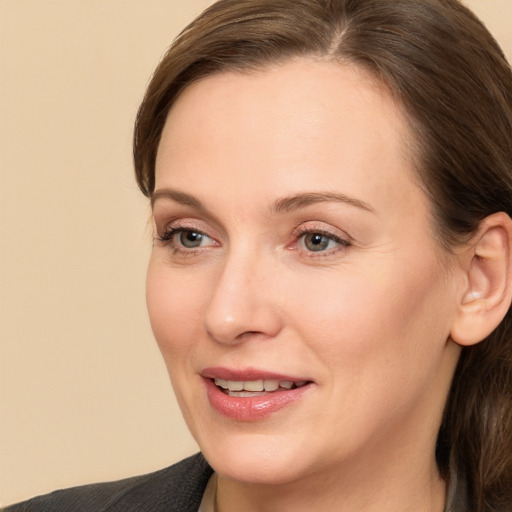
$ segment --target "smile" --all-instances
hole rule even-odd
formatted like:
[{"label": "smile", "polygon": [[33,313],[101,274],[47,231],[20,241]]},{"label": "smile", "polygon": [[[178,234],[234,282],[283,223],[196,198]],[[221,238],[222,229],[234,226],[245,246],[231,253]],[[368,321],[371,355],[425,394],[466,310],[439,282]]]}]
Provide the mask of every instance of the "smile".
[{"label": "smile", "polygon": [[266,379],[250,380],[246,381],[230,380],[215,378],[214,381],[215,385],[223,392],[229,396],[245,398],[264,395],[270,392],[283,391],[287,391],[301,387],[307,384],[307,381],[299,381],[295,382],[287,380]]},{"label": "smile", "polygon": [[201,372],[209,403],[213,410],[225,417],[235,421],[250,422],[259,421],[282,410],[287,409],[299,401],[316,387],[315,383],[302,377],[295,377],[251,369],[241,370],[235,370],[223,368],[209,368]]}]

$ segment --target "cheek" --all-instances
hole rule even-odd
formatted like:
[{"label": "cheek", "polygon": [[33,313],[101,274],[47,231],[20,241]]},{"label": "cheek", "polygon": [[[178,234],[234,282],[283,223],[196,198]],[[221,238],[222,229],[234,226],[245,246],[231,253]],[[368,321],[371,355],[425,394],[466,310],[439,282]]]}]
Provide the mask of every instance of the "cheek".
[{"label": "cheek", "polygon": [[300,287],[296,284],[289,287],[288,312],[295,317],[302,330],[302,334],[316,351],[326,365],[339,364],[360,372],[362,367],[369,367],[378,360],[379,366],[370,368],[373,372],[387,374],[396,367],[404,367],[406,363],[412,363],[412,367],[427,352],[440,355],[448,336],[451,323],[450,300],[445,287],[436,273],[436,263],[425,258],[413,266],[409,261],[408,266],[384,261],[379,265],[367,265],[363,271],[354,268],[312,277],[302,276]]},{"label": "cheek", "polygon": [[190,340],[194,339],[199,332],[202,324],[201,312],[203,307],[202,303],[206,294],[198,279],[188,273],[182,273],[171,271],[164,262],[152,255],[148,268],[146,284],[146,299],[151,326],[158,345],[168,363],[167,355],[175,356],[186,351],[190,344]]},{"label": "cheek", "polygon": [[356,426],[354,432],[362,433],[377,425],[386,424],[395,425],[409,416],[417,403],[426,403],[441,396],[444,391],[436,392],[442,372],[446,341],[449,334],[450,316],[448,299],[443,292],[447,290],[427,265],[418,266],[406,272],[398,267],[390,266],[385,274],[382,267],[373,278],[368,274],[345,274],[343,278],[333,275],[323,282],[316,279],[299,293],[295,289],[296,311],[304,311],[301,338],[309,345],[312,358],[320,359],[323,368],[322,381],[333,403],[344,404],[341,414],[335,405],[324,414],[330,415],[325,421],[332,424],[342,424],[348,417]]}]

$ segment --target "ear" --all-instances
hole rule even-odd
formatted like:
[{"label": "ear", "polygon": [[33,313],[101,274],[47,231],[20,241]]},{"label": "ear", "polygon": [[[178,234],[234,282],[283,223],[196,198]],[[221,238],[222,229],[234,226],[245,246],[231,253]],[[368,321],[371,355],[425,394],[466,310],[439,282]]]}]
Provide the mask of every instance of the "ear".
[{"label": "ear", "polygon": [[461,295],[457,313],[451,331],[451,339],[458,344],[464,346],[474,345],[487,337],[501,322],[509,309],[512,299],[512,221],[507,214],[501,212],[492,215],[484,219],[469,244],[469,251],[464,259],[464,270],[466,275],[465,288]]}]

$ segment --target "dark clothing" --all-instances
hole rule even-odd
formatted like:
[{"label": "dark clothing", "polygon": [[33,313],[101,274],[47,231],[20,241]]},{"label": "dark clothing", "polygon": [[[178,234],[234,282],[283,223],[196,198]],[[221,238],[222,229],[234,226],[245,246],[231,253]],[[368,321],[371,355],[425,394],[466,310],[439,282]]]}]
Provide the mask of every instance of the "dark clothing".
[{"label": "dark clothing", "polygon": [[1,512],[197,512],[207,483],[213,471],[200,453],[167,468],[146,475],[129,478],[114,482],[86,485],[58,491],[4,508]]},{"label": "dark clothing", "polygon": [[[124,479],[119,481],[81,486],[58,491],[1,509],[1,512],[197,512],[209,479],[214,472],[200,453],[169,467],[150,474]],[[448,492],[447,512],[467,512],[468,508],[465,499],[465,487],[453,477]]]}]

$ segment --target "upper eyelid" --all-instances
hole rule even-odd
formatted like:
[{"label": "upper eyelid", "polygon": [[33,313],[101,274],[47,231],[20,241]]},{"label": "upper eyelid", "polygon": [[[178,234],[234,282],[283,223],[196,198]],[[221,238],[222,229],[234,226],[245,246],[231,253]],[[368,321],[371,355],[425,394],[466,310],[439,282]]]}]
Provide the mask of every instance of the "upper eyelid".
[{"label": "upper eyelid", "polygon": [[326,223],[322,221],[310,221],[302,223],[294,229],[293,234],[298,237],[306,233],[319,233],[341,239],[351,241],[352,238],[346,231],[336,227],[329,223]]},{"label": "upper eyelid", "polygon": [[153,216],[154,229],[155,233],[165,233],[174,230],[193,230],[209,236],[207,231],[211,231],[202,226],[205,223],[198,219],[190,218],[182,219],[181,217],[173,219],[162,215],[162,218],[158,218],[157,216]]},{"label": "upper eyelid", "polygon": [[217,239],[225,235],[225,232],[216,220],[210,217],[197,216],[192,213],[184,214],[182,213],[173,215],[171,212],[162,211],[164,212],[153,212],[153,221],[155,230],[157,233],[166,231],[171,227],[195,230],[204,234],[212,238]]},{"label": "upper eyelid", "polygon": [[177,233],[190,231],[198,233],[216,242],[216,239],[212,236],[208,234],[205,230],[199,229],[193,226],[180,225],[176,226],[172,226],[171,224],[167,224],[164,229],[163,235],[166,236],[170,235],[171,236]]},{"label": "upper eyelid", "polygon": [[189,223],[181,223],[178,221],[172,221],[165,224],[164,229],[166,231],[195,231],[199,232],[208,236],[205,230]]},{"label": "upper eyelid", "polygon": [[317,233],[338,238],[344,237],[348,238],[348,235],[342,232],[344,234],[339,234],[333,231],[339,231],[337,230],[331,230],[327,228],[319,228],[299,227],[296,231],[296,235],[299,236],[310,233]]},{"label": "upper eyelid", "polygon": [[[344,237],[331,233],[318,230],[312,230],[310,231],[306,231],[299,234],[296,238],[297,241],[299,241],[309,234],[319,234],[335,242],[340,245],[347,247],[352,245],[351,241],[348,237]],[[327,252],[329,251],[324,251]]]}]

